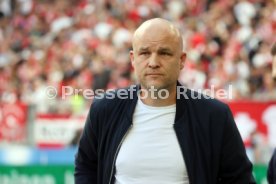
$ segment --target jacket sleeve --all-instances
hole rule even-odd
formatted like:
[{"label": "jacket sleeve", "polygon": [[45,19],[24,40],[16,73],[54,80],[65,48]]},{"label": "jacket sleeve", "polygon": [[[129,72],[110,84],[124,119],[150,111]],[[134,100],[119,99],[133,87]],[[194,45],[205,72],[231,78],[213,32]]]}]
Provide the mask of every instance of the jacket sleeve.
[{"label": "jacket sleeve", "polygon": [[94,104],[92,104],[88,115],[86,120],[84,129],[82,135],[80,139],[79,145],[75,159],[75,174],[74,172],[75,180],[75,184],[86,184],[91,183],[96,184],[97,182],[97,169],[98,165],[97,154],[98,138],[96,133],[97,127],[96,109],[95,111],[94,108]]},{"label": "jacket sleeve", "polygon": [[275,184],[276,180],[276,169],[275,171],[276,165],[276,149],[275,149],[270,161],[268,167],[267,175],[267,179],[269,184]]},{"label": "jacket sleeve", "polygon": [[223,184],[256,184],[255,180],[252,174],[252,165],[247,156],[244,145],[230,110],[227,105],[226,116],[226,122],[225,122],[222,146],[221,155],[218,183]]}]

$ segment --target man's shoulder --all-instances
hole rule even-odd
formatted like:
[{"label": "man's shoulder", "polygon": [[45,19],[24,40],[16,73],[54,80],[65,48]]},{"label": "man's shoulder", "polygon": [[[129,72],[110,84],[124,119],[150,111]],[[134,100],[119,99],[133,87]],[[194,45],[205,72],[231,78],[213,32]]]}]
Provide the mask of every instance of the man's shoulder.
[{"label": "man's shoulder", "polygon": [[189,104],[193,106],[197,106],[201,109],[205,109],[209,111],[228,111],[229,109],[228,105],[226,103],[219,100],[204,93],[193,90],[183,86],[180,87],[184,89],[185,89],[185,93],[180,95],[179,94],[179,98],[185,101]]},{"label": "man's shoulder", "polygon": [[[228,105],[225,103],[217,99],[206,96],[200,96],[203,95],[195,91],[188,89],[186,91],[186,96],[184,99],[183,96],[179,102],[179,107],[181,111],[186,111],[189,115],[191,117],[195,118],[193,122],[196,122],[204,126],[208,126],[211,124],[213,125],[209,127],[217,127],[214,129],[220,130],[228,124],[229,120],[232,118],[231,111]],[[208,131],[208,128],[204,129]]]}]

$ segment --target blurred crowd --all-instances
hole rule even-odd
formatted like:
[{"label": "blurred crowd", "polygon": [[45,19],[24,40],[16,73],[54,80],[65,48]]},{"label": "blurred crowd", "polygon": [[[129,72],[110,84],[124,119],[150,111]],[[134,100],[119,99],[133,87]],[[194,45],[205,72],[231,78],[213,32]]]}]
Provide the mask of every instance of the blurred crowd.
[{"label": "blurred crowd", "polygon": [[[233,93],[233,100],[276,100],[276,85],[271,76],[271,69],[272,57],[270,53],[271,46],[276,40],[276,11],[274,1],[268,0],[219,0],[215,1],[207,0],[90,0],[0,0],[0,103],[7,103],[22,102],[36,107],[37,112],[46,113],[62,113],[83,114],[91,103],[91,99],[85,99],[82,94],[85,89],[112,89],[127,86],[136,82],[130,62],[129,55],[132,46],[131,41],[133,32],[144,20],[155,17],[162,17],[172,21],[177,25],[183,34],[185,50],[188,55],[185,67],[179,78],[180,82],[193,89],[207,89],[211,88],[228,90],[230,85]],[[49,99],[49,93],[45,92],[50,85],[57,90],[57,96],[53,99]],[[64,96],[64,86],[70,86],[78,91],[67,91],[68,95]]]}]

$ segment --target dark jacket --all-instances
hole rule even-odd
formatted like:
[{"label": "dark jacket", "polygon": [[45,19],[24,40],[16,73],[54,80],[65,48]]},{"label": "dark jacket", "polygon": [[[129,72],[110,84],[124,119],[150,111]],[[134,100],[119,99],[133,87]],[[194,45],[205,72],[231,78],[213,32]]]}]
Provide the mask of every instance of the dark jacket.
[{"label": "dark jacket", "polygon": [[276,149],[275,149],[270,161],[268,166],[267,179],[269,184],[276,184]]},{"label": "dark jacket", "polygon": [[[177,86],[187,91],[176,100],[176,114],[174,127],[184,158],[189,178],[190,184],[217,184],[221,183],[226,184],[232,183],[239,184],[244,184],[255,183],[252,174],[252,165],[246,155],[244,146],[230,110],[227,105],[214,99],[194,99],[191,97],[197,97],[198,93],[192,91],[182,87]],[[114,183],[114,177],[116,170],[114,167],[117,155],[123,138],[131,127],[132,123],[132,118],[137,100],[137,92],[127,94],[129,98],[123,99],[115,98],[111,100],[112,95],[117,96],[118,92],[107,94],[104,98],[94,100],[87,118],[83,134],[80,140],[79,147],[75,162],[75,184],[105,184]],[[138,86],[133,89],[137,90]],[[127,90],[131,91],[132,87]]]}]

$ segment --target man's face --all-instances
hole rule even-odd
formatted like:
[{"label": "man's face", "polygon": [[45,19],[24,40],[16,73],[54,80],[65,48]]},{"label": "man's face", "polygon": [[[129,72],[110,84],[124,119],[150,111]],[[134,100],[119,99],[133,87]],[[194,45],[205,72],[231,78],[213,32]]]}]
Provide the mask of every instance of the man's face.
[{"label": "man's face", "polygon": [[135,73],[140,83],[142,88],[148,89],[152,87],[152,86],[156,89],[166,89],[170,90],[175,88],[178,77],[181,69],[183,68],[186,55],[182,51],[179,40],[176,36],[166,31],[162,31],[149,31],[145,32],[137,38],[134,39],[133,47],[133,51],[130,52],[131,61],[135,71]]}]

